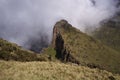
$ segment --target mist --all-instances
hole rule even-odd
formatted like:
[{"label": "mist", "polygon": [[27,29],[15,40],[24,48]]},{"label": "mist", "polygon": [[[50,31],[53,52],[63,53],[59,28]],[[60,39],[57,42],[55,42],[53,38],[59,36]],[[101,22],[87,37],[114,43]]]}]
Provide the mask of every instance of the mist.
[{"label": "mist", "polygon": [[15,43],[26,48],[30,49],[36,45],[33,44],[41,45],[37,48],[42,49],[42,47],[45,47],[50,44],[52,37],[52,31],[55,23],[60,20],[63,19],[67,20],[70,24],[84,32],[86,28],[95,28],[100,26],[100,22],[104,20],[106,20],[114,16],[119,10],[119,5],[118,7],[119,1],[120,0],[58,0],[60,1],[56,0],[0,0],[0,38],[2,38]]}]

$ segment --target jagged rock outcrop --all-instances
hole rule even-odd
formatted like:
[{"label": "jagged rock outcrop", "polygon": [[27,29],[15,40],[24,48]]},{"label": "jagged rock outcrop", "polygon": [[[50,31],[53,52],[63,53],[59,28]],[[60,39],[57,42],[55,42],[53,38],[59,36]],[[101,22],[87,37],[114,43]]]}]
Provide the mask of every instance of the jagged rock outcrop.
[{"label": "jagged rock outcrop", "polygon": [[68,23],[66,20],[61,20],[60,24],[59,22],[55,24],[57,25],[54,26],[53,33],[53,40],[52,44],[56,51],[56,57],[62,61],[67,62],[72,62],[78,64],[79,64],[79,61],[78,61],[71,55],[69,50],[67,50],[65,45],[64,44],[64,39],[62,37],[61,33],[58,28],[59,27],[63,27],[67,29],[67,26],[65,26],[69,24]]},{"label": "jagged rock outcrop", "polygon": [[60,35],[59,27],[64,27],[66,23],[67,24],[69,23],[65,20],[61,20],[61,21],[56,23],[53,29],[53,38],[52,43],[53,47],[56,47],[55,42],[56,44],[55,40],[56,42],[57,35]]}]

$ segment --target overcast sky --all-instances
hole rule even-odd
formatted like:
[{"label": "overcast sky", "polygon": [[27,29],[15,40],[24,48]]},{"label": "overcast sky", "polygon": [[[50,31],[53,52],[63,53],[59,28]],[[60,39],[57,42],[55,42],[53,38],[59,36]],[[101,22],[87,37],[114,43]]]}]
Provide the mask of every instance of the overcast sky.
[{"label": "overcast sky", "polygon": [[[116,11],[118,11],[118,9],[116,6],[118,2],[118,0],[0,0],[0,37],[16,43],[22,46],[23,46],[32,38],[36,39],[36,38],[40,39],[42,35],[43,36],[48,36],[48,37],[47,41],[50,42],[52,35],[52,29],[55,23],[61,19],[65,19],[75,27],[81,30],[82,31],[84,31],[86,27],[98,27],[100,22],[106,19],[108,19],[115,15]],[[30,46],[30,44],[27,44],[27,46]]]}]

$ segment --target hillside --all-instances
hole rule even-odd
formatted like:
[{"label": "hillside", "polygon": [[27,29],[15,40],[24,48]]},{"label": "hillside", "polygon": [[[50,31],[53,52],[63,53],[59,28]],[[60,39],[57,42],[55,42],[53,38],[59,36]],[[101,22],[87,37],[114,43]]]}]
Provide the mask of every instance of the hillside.
[{"label": "hillside", "polygon": [[38,54],[28,50],[24,49],[16,44],[8,42],[8,41],[1,39],[0,40],[0,59],[2,60],[6,60],[6,61],[10,60],[21,61],[43,61],[47,60],[47,57],[44,57],[44,55]]},{"label": "hillside", "polygon": [[4,61],[0,61],[0,80],[120,80],[120,75],[116,75],[106,71],[97,69],[91,69],[87,67],[80,66],[73,64],[67,64],[52,62],[24,62],[26,63],[20,62],[11,62],[13,61],[8,62]]},{"label": "hillside", "polygon": [[79,65],[86,66],[92,68],[97,68],[105,70],[116,73],[120,73],[120,58],[119,60],[120,55],[117,51],[105,45],[99,41],[86,34],[75,28],[66,21],[64,20],[60,20],[62,21],[57,22],[54,27],[53,32],[53,39],[51,45],[47,48],[43,49],[40,54],[35,53],[28,50],[26,50],[20,47],[13,43],[11,43],[5,40],[1,39],[0,40],[0,58],[1,60],[5,60],[10,61],[8,60],[22,61],[26,62],[27,61],[52,61],[59,62],[59,60],[63,62],[70,62],[75,63]]},{"label": "hillside", "polygon": [[120,12],[119,14],[109,20],[109,21],[102,23],[101,27],[94,31],[93,33],[93,37],[97,38],[98,39],[104,43],[106,45],[116,50],[120,53]]},{"label": "hillside", "polygon": [[67,21],[63,20],[62,20],[58,22],[57,22],[55,26],[54,25],[53,36],[53,40],[52,44],[56,51],[56,57],[62,61],[67,62],[71,62],[86,66],[88,66],[92,68],[96,68],[96,67],[98,68],[107,70],[112,72],[116,72],[120,73],[120,58],[119,60],[120,54],[118,52],[113,49],[106,46],[99,41],[89,36],[84,33],[83,33],[70,25]]}]

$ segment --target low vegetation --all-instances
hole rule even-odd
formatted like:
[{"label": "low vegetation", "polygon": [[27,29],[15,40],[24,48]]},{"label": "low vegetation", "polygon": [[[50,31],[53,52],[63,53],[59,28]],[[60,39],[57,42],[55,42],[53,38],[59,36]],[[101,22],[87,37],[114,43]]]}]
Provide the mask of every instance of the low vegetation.
[{"label": "low vegetation", "polygon": [[56,50],[51,46],[47,47],[49,48],[44,48],[41,53],[41,56],[47,57],[48,61],[57,61],[56,54]]},{"label": "low vegetation", "polygon": [[93,37],[100,40],[102,42],[104,42],[102,43],[114,49],[120,53],[120,20],[120,16],[118,17],[116,18],[118,18],[117,21],[119,21],[119,22],[112,21],[108,21],[108,22],[103,24],[100,28],[96,29],[93,33]]},{"label": "low vegetation", "polygon": [[99,28],[94,31],[93,30],[92,36],[97,39],[98,39],[104,44],[116,50],[120,53],[120,11],[119,13],[108,21],[107,22],[103,22],[100,28]]},{"label": "low vegetation", "polygon": [[0,61],[0,80],[120,80],[120,75],[114,74],[111,73],[103,70],[95,69],[91,69],[87,67],[80,66],[73,64],[65,64],[57,62],[58,63],[54,62],[21,62],[7,61],[9,62],[4,61]]},{"label": "low vegetation", "polygon": [[43,61],[47,60],[45,57],[39,54],[37,54],[31,51],[27,50],[24,49],[13,43],[11,43],[5,40],[1,39],[0,40],[0,59],[2,60],[6,60],[6,61],[10,60],[21,61],[25,61],[23,62],[28,61]]}]

